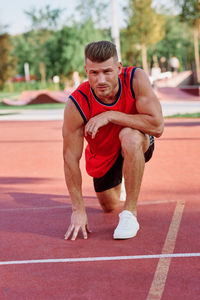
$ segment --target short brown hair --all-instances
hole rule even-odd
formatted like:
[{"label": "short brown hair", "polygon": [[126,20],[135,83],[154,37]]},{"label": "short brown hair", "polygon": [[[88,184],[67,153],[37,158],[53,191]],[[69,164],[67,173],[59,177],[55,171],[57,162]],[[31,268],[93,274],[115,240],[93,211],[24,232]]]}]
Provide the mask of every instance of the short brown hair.
[{"label": "short brown hair", "polygon": [[116,48],[115,44],[109,41],[100,41],[96,42],[93,42],[88,44],[85,48],[85,59],[87,58],[93,62],[103,62],[107,60],[112,57],[114,57],[118,62],[118,57]]}]

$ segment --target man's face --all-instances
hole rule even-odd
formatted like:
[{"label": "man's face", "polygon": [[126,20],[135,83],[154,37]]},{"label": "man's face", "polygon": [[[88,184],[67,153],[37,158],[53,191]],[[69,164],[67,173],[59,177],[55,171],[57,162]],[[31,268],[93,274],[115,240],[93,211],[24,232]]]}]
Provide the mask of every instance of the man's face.
[{"label": "man's face", "polygon": [[110,99],[114,98],[118,91],[118,77],[121,72],[122,68],[121,62],[117,62],[113,57],[103,62],[93,62],[87,58],[86,60],[85,69],[90,85],[93,89],[94,90],[97,97],[102,100],[111,98]]}]

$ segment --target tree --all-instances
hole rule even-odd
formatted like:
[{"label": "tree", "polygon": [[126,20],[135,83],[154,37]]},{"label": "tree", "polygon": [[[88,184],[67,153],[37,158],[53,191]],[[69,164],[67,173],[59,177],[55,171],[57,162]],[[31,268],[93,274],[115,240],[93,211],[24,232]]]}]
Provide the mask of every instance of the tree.
[{"label": "tree", "polygon": [[37,31],[40,30],[48,29],[49,30],[53,30],[57,29],[58,24],[61,13],[65,10],[63,9],[51,9],[50,5],[47,5],[43,8],[38,9],[34,7],[31,9],[27,11],[25,11],[25,13],[29,18],[31,21],[31,28]]},{"label": "tree", "polygon": [[0,89],[3,89],[5,82],[13,76],[13,72],[15,68],[15,60],[10,57],[11,45],[10,46],[9,35],[5,33],[0,35]]},{"label": "tree", "polygon": [[8,26],[9,25],[5,25],[0,22],[0,35],[5,34],[7,32]]},{"label": "tree", "polygon": [[141,50],[142,58],[143,69],[148,73],[147,50],[148,47],[157,43],[164,37],[164,31],[163,26],[165,22],[164,16],[157,13],[152,7],[152,0],[129,0],[129,7],[128,24],[127,28],[124,33],[129,44],[133,44]]},{"label": "tree", "polygon": [[81,1],[83,0],[77,0],[76,10],[78,13],[78,18],[77,22],[82,23],[86,23],[88,19],[92,18],[93,23],[94,23],[96,28],[106,28],[110,27],[109,20],[109,14],[108,10],[109,8],[109,4],[108,0],[87,0]]},{"label": "tree", "polygon": [[191,27],[193,31],[194,43],[195,62],[196,66],[197,82],[199,85],[200,83],[200,65],[199,46],[200,26],[200,0],[175,0],[177,4],[181,7],[180,18],[183,22],[187,22]]},{"label": "tree", "polygon": [[[46,42],[57,29],[58,24],[60,16],[64,9],[52,9],[48,4],[43,8],[38,9],[33,7],[30,11],[25,11],[25,14],[30,18],[32,25],[32,30],[24,35],[24,39],[29,41],[29,46],[24,47],[27,51],[26,61],[28,62],[29,59],[31,63],[31,56],[33,64],[32,68],[36,74],[41,76],[42,82],[45,83],[45,79],[46,67],[44,62],[45,44]],[[20,56],[22,55],[18,52]],[[30,59],[29,57],[30,54]]]},{"label": "tree", "polygon": [[164,57],[166,59],[165,66],[162,67],[167,68],[170,57],[175,56],[179,59],[181,69],[191,69],[194,59],[193,46],[193,42],[191,38],[190,29],[189,25],[186,23],[181,23],[179,17],[180,16],[176,16],[169,14],[171,15],[166,15],[166,22],[164,26],[165,32],[165,37],[155,45],[150,47],[148,53],[150,57],[157,56],[158,60]]},{"label": "tree", "polygon": [[45,46],[44,61],[47,68],[47,72],[48,76],[52,78],[55,75],[67,76],[71,75],[74,71],[78,71],[79,73],[84,74],[84,48],[86,44],[92,41],[99,40],[104,38],[108,39],[105,32],[94,28],[94,24],[91,18],[83,24],[74,23],[71,27],[64,26],[60,31],[54,33],[50,39],[46,42]]}]

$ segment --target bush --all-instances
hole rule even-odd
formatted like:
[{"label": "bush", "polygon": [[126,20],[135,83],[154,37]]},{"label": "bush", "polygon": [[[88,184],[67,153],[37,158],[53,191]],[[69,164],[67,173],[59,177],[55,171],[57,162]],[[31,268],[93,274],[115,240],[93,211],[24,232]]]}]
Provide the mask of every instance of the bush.
[{"label": "bush", "polygon": [[[7,93],[8,92],[20,93],[24,91],[25,90],[41,90],[45,89],[52,90],[56,90],[57,88],[53,82],[47,82],[46,84],[42,84],[41,81],[34,81],[30,82],[12,82],[6,83],[2,91],[3,92]],[[64,89],[64,85],[63,83],[59,83],[58,88],[59,90],[63,90]]]}]

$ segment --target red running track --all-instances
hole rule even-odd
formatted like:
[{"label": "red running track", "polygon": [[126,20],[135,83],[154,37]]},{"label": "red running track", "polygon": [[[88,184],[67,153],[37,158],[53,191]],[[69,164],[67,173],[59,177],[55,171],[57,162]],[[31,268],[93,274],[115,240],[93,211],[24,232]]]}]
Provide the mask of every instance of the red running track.
[{"label": "red running track", "polygon": [[65,241],[63,237],[69,223],[71,212],[70,201],[64,180],[62,156],[62,138],[61,133],[62,121],[30,122],[0,122],[1,131],[0,142],[0,185],[1,189],[0,200],[0,234],[1,238],[0,257],[0,299],[52,299],[87,300],[152,300],[198,299],[200,294],[200,223],[199,219],[200,205],[200,162],[199,158],[200,138],[200,119],[171,119],[166,121],[165,131],[162,137],[156,140],[156,146],[153,159],[147,164],[138,203],[138,217],[141,228],[136,238],[122,241],[116,241],[112,239],[113,230],[117,224],[120,207],[115,213],[103,214],[94,194],[91,178],[84,172],[84,160],[80,161],[83,172],[83,192],[88,213],[89,223],[93,232],[85,242],[80,235],[75,242]]}]

